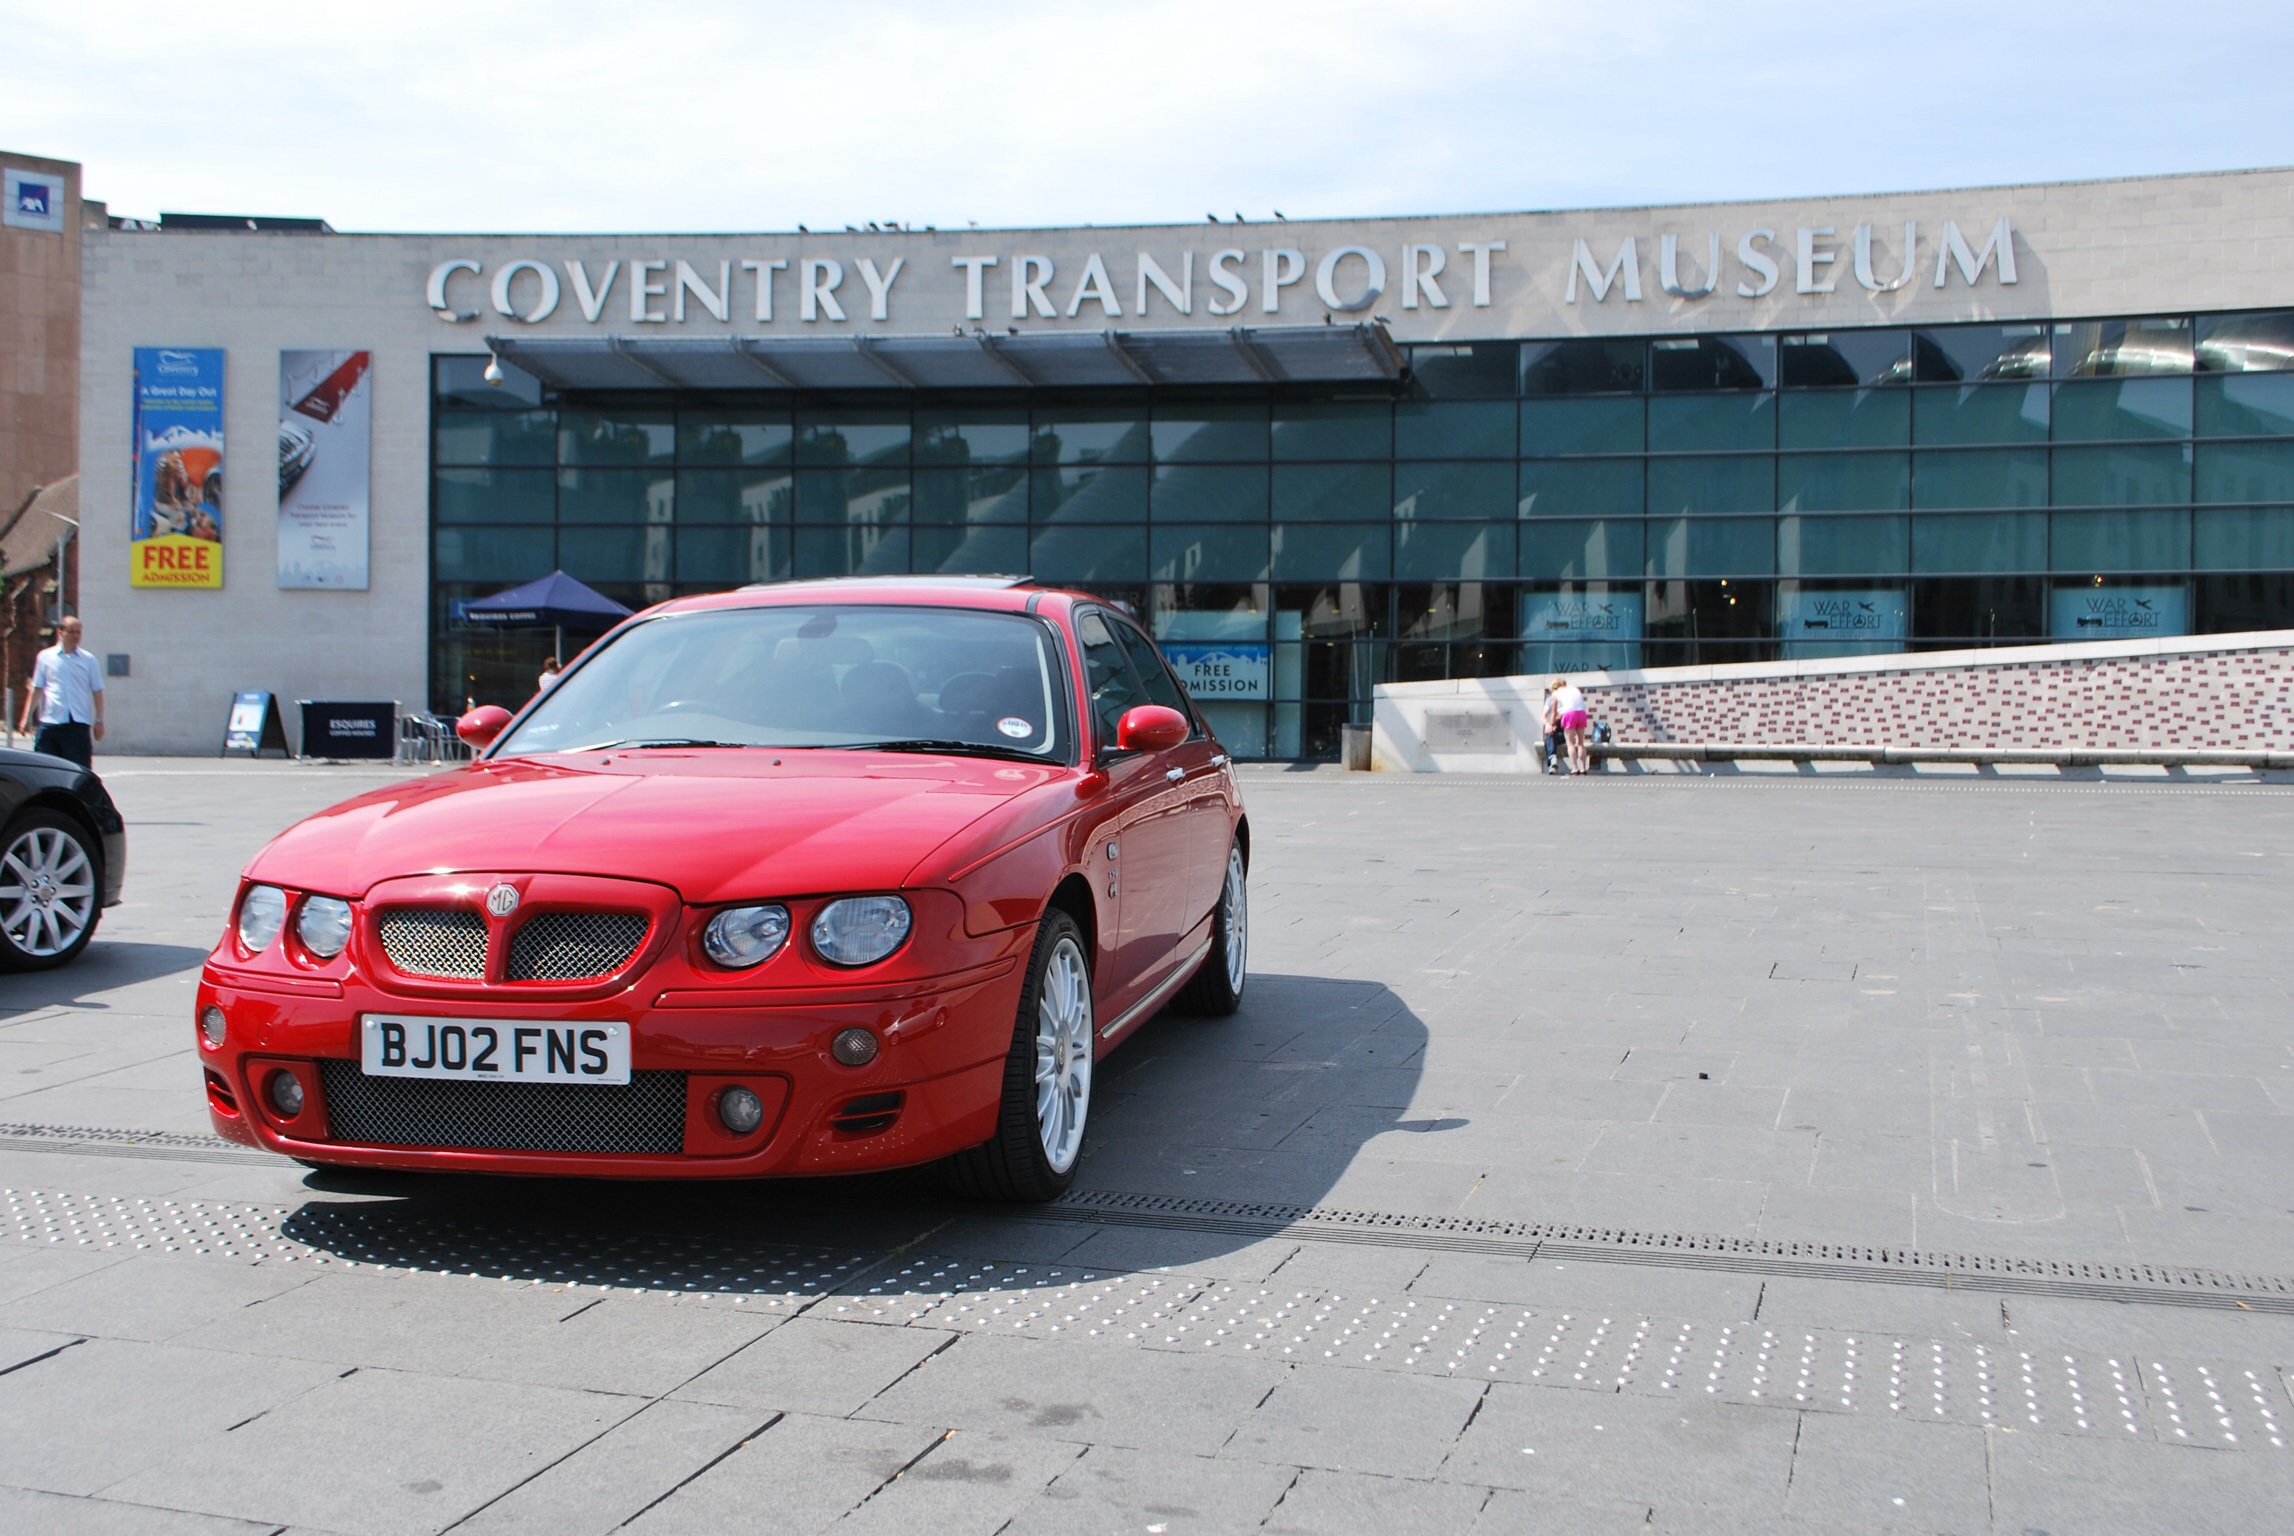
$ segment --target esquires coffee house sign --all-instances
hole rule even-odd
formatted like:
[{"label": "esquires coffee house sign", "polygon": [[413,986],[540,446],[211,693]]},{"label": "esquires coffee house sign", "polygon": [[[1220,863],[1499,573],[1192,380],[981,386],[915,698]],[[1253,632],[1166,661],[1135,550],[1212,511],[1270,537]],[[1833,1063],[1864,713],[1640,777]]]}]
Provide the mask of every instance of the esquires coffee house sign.
[{"label": "esquires coffee house sign", "polygon": [[1786,286],[1798,296],[2017,283],[2017,238],[2009,216],[1983,223],[1815,224],[1682,234],[1638,231],[1597,239],[1488,238],[1252,248],[946,252],[946,237],[911,236],[910,254],[777,254],[546,259],[531,254],[491,265],[473,255],[438,261],[427,273],[424,301],[444,322],[463,323],[491,315],[537,326],[563,313],[591,326],[846,326],[887,323],[910,330],[1005,324],[1282,324],[1330,317],[1512,306],[1531,288],[1564,306],[1637,304],[1653,293],[1691,302],[1725,294],[1757,301]]}]

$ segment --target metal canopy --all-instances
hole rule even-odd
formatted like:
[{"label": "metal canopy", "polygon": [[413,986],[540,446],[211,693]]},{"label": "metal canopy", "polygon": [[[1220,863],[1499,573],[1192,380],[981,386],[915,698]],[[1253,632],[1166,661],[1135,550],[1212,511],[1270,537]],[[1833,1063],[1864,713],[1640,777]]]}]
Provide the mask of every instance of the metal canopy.
[{"label": "metal canopy", "polygon": [[814,337],[733,337],[707,340],[639,338],[617,335],[563,339],[484,338],[491,352],[560,390],[927,390],[1247,385],[1277,383],[1392,382],[1402,374],[1402,355],[1382,322],[1181,331]]}]

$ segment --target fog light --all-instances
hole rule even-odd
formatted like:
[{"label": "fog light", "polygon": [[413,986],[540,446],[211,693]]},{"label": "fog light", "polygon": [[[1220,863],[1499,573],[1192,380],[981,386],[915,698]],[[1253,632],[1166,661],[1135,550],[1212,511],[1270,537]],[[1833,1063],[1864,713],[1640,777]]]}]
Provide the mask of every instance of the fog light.
[{"label": "fog light", "polygon": [[224,1043],[227,1033],[227,1021],[222,1009],[211,1004],[201,1014],[199,1024],[201,1032],[208,1045],[219,1046]]},{"label": "fog light", "polygon": [[760,1097],[747,1087],[735,1085],[722,1090],[717,1100],[717,1114],[725,1129],[736,1136],[746,1136],[753,1133],[761,1126],[764,1111]]},{"label": "fog light", "polygon": [[292,1072],[278,1071],[270,1077],[267,1089],[271,1105],[284,1118],[293,1119],[301,1114],[305,1100],[304,1088],[298,1079]]},{"label": "fog light", "polygon": [[853,1027],[839,1032],[832,1041],[831,1052],[834,1059],[841,1064],[853,1067],[864,1066],[874,1059],[878,1051],[878,1043],[874,1034],[865,1028]]}]

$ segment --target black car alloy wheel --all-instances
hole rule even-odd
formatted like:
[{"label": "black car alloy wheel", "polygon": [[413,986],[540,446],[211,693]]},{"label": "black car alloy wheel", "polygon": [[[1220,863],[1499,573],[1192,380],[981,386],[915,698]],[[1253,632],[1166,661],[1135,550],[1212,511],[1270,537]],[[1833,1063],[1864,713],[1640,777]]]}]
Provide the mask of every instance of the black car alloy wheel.
[{"label": "black car alloy wheel", "polygon": [[42,969],[61,965],[76,957],[92,938],[100,913],[100,873],[87,831],[64,814],[36,808],[21,815],[0,834],[0,967],[17,970]]}]

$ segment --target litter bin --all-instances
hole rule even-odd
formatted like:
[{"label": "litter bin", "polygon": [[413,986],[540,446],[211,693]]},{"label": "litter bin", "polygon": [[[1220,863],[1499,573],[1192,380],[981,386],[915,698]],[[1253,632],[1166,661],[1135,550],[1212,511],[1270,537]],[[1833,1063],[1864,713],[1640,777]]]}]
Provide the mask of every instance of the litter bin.
[{"label": "litter bin", "polygon": [[1371,742],[1373,729],[1369,726],[1348,724],[1341,727],[1341,755],[1344,768],[1350,771],[1370,771],[1372,764]]}]

